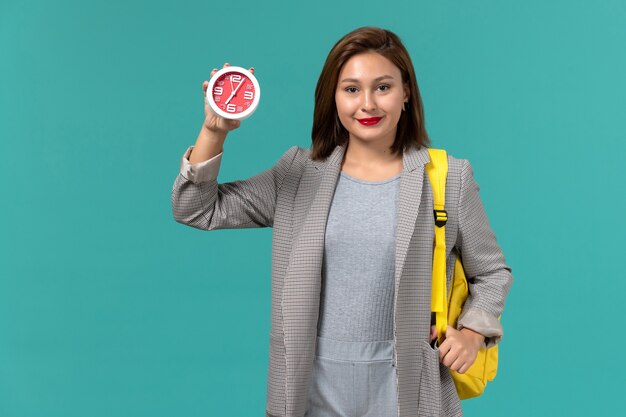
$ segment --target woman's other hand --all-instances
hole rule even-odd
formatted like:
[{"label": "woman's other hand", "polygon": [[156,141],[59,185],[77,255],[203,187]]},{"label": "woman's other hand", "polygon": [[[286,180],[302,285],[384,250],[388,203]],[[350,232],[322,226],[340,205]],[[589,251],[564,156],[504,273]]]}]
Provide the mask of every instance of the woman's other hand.
[{"label": "woman's other hand", "polygon": [[468,328],[464,328],[459,331],[449,325],[447,327],[445,338],[439,347],[439,352],[440,362],[452,370],[462,374],[466,372],[474,362],[480,349],[483,345],[484,339],[483,335]]},{"label": "woman's other hand", "polygon": [[[206,93],[209,82],[205,80],[202,85],[203,96],[205,97],[204,104],[205,118],[203,127],[212,132],[225,137],[228,132],[239,127],[242,121],[223,118],[215,113],[210,106],[206,98]],[[218,70],[215,67],[211,72],[209,78],[213,77]],[[224,63],[223,68],[230,66],[230,63]],[[254,68],[250,68],[249,71],[254,74]]]}]

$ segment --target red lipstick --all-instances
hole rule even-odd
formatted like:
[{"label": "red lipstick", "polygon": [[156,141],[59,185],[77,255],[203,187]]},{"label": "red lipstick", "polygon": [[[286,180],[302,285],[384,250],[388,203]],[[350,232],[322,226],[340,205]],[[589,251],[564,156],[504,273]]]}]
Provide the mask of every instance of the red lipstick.
[{"label": "red lipstick", "polygon": [[362,124],[368,126],[377,124],[382,118],[383,117],[373,117],[371,118],[356,119]]}]

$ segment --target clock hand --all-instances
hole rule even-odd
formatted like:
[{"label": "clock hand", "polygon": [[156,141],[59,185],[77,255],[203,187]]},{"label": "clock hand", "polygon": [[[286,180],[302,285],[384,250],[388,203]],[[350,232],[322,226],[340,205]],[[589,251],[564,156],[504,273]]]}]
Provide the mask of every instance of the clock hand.
[{"label": "clock hand", "polygon": [[234,96],[242,85],[244,83],[245,79],[242,79],[242,80],[234,91],[233,91],[228,99],[225,104],[228,104],[229,102]]},{"label": "clock hand", "polygon": [[224,104],[227,105],[233,97],[234,96],[234,92],[231,93],[231,94]]},{"label": "clock hand", "polygon": [[229,97],[224,104],[227,105],[234,96],[236,94],[236,90],[234,88],[232,84],[232,74],[229,78],[231,85],[231,93]]},{"label": "clock hand", "polygon": [[234,95],[236,95],[236,94],[239,89],[243,84],[245,80],[246,79],[242,79],[242,80],[237,87],[234,92]]},{"label": "clock hand", "polygon": [[232,91],[229,97],[224,104],[225,105],[227,105],[231,99],[232,99],[235,94],[236,91]]}]

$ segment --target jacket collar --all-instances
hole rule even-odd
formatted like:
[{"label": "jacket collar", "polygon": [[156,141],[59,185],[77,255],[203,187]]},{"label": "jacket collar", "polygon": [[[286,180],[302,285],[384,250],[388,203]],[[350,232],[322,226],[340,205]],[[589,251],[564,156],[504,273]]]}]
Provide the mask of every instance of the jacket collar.
[{"label": "jacket collar", "polygon": [[[403,154],[403,170],[406,171],[411,172],[420,167],[426,164],[430,161],[430,157],[428,153],[428,148],[424,146],[419,148],[415,145],[411,145]],[[336,146],[332,153],[325,160],[310,160],[312,165],[318,170],[324,170],[329,165],[340,165],[347,148],[347,142]]]}]

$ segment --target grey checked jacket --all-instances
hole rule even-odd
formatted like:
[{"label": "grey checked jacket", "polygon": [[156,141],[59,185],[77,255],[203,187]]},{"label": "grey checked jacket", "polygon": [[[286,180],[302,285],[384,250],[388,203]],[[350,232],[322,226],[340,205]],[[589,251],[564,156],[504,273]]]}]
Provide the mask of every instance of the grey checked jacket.
[{"label": "grey checked jacket", "polygon": [[[272,296],[266,417],[304,417],[308,400],[308,386],[314,359],[321,284],[321,271],[326,221],[346,146],[341,144],[323,161],[311,161],[309,148],[291,146],[272,167],[248,179],[222,183],[217,182],[222,153],[204,162],[190,165],[188,158],[194,146],[188,147],[181,159],[180,170],[172,188],[172,208],[175,221],[202,230],[272,227]],[[430,159],[426,147],[412,147],[404,152],[398,206],[394,308],[394,338],[396,350],[398,417],[463,416],[458,396],[448,368],[439,362],[439,352],[429,344],[434,221],[432,191],[424,166]],[[487,219],[470,162],[448,155],[449,169],[446,191],[446,245],[449,289],[456,257],[461,256],[469,284],[469,294],[456,328],[467,327],[484,334],[486,347],[500,342],[503,332],[499,318],[514,278]]]}]

